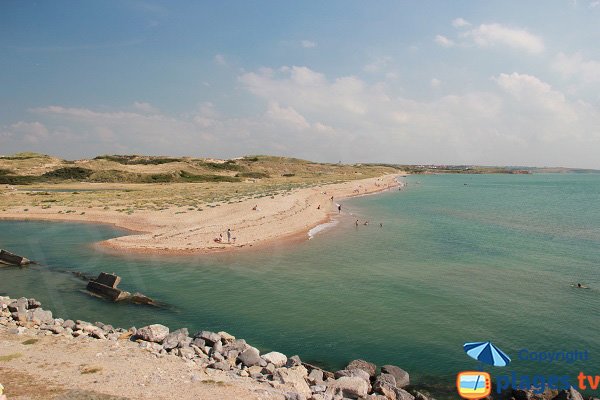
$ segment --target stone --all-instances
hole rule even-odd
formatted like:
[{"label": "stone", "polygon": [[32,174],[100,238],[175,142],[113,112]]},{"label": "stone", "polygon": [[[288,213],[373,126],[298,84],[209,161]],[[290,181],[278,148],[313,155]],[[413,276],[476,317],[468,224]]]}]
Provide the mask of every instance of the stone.
[{"label": "stone", "polygon": [[246,342],[244,339],[237,339],[232,342],[228,342],[223,346],[223,350],[226,352],[232,350],[236,350],[241,353],[250,347]]},{"label": "stone", "polygon": [[8,305],[8,307],[9,311],[14,312],[26,312],[28,308],[29,303],[27,298],[22,297],[17,300],[14,301]]},{"label": "stone", "polygon": [[169,332],[169,328],[163,325],[159,324],[154,324],[138,329],[135,335],[143,340],[156,343],[160,343],[168,336]]},{"label": "stone", "polygon": [[384,373],[377,376],[373,386],[373,390],[377,392],[382,394],[391,400],[396,400],[396,394],[394,389],[396,388],[396,381],[394,375]]},{"label": "stone", "polygon": [[198,348],[202,349],[204,348],[206,344],[205,340],[199,338],[195,338],[191,341],[191,345],[197,346]]},{"label": "stone", "polygon": [[188,347],[186,348],[178,348],[177,351],[177,355],[182,358],[187,359],[191,359],[195,356],[195,352],[192,348]]},{"label": "stone", "polygon": [[6,264],[20,266],[24,266],[30,264],[31,262],[30,260],[24,257],[17,255],[14,254],[2,249],[0,249],[0,264]]},{"label": "stone", "polygon": [[188,337],[188,332],[187,328],[183,328],[172,332],[167,335],[162,342],[163,346],[166,350],[170,350],[179,347],[180,342]]},{"label": "stone", "polygon": [[41,302],[38,301],[33,298],[32,298],[28,300],[28,309],[32,309],[41,307]]},{"label": "stone", "polygon": [[221,338],[219,334],[213,332],[207,331],[201,331],[194,336],[194,338],[198,338],[203,339],[207,342],[210,342],[210,346],[214,345],[216,342],[221,340]]},{"label": "stone", "polygon": [[28,328],[22,327],[18,327],[14,328],[10,328],[8,331],[8,333],[13,334],[20,335],[24,334],[27,329]]},{"label": "stone", "polygon": [[307,378],[308,381],[313,384],[316,385],[323,383],[324,379],[324,375],[322,370],[318,369],[312,369]]},{"label": "stone", "polygon": [[211,368],[224,371],[229,371],[231,368],[230,364],[224,361],[222,361],[214,363],[208,366]]},{"label": "stone", "polygon": [[343,396],[347,398],[354,399],[358,399],[367,395],[371,386],[364,379],[357,377],[343,376],[333,381],[328,383],[328,387],[334,389],[340,390]]},{"label": "stone", "polygon": [[346,368],[348,370],[356,369],[360,369],[368,373],[370,377],[375,377],[377,368],[375,364],[359,359],[350,362]]},{"label": "stone", "polygon": [[235,336],[223,331],[221,331],[217,333],[221,338],[221,339],[224,343],[228,343],[232,342],[236,340]]},{"label": "stone", "polygon": [[238,360],[244,365],[249,367],[259,365],[261,360],[260,353],[255,347],[250,347],[238,355]]},{"label": "stone", "polygon": [[399,400],[413,400],[415,399],[413,395],[412,395],[406,391],[400,388],[395,388],[394,391],[396,395],[396,399]]},{"label": "stone", "polygon": [[67,320],[61,325],[65,328],[75,329],[75,322],[71,320]]},{"label": "stone", "polygon": [[45,311],[40,308],[35,308],[35,309],[27,311],[27,321],[31,322],[35,324],[49,323],[53,323],[52,312],[50,311]]},{"label": "stone", "polygon": [[276,368],[274,364],[270,363],[268,363],[267,366],[262,369],[261,373],[262,373],[265,375],[271,375],[275,372]]},{"label": "stone", "polygon": [[269,363],[271,363],[277,367],[281,367],[286,365],[287,363],[287,356],[279,352],[270,352],[263,355],[262,354],[262,358]]},{"label": "stone", "polygon": [[284,392],[285,400],[306,400],[306,396],[302,395],[302,394],[294,392],[286,392],[285,394]]},{"label": "stone", "polygon": [[211,354],[219,353],[220,355],[223,351],[223,346],[220,340],[216,342],[215,342],[211,350]]},{"label": "stone", "polygon": [[314,385],[310,387],[310,388],[313,393],[318,393],[325,392],[327,387],[324,385]]},{"label": "stone", "polygon": [[282,384],[287,387],[292,388],[297,393],[301,394],[307,398],[311,396],[312,392],[304,378],[309,374],[305,367],[299,366],[290,368],[277,368],[273,374],[273,380]]},{"label": "stone", "polygon": [[286,366],[289,368],[302,365],[302,362],[299,356],[297,355],[295,355],[289,358],[288,359]]},{"label": "stone", "polygon": [[583,400],[583,398],[581,394],[572,387],[571,387],[567,390],[561,390],[556,397],[555,397],[551,400]]},{"label": "stone", "polygon": [[382,374],[383,373],[389,374],[393,375],[396,380],[396,387],[403,388],[410,385],[410,380],[408,372],[396,366],[392,365],[385,365],[381,367]]},{"label": "stone", "polygon": [[342,370],[334,372],[334,377],[337,379],[341,377],[357,377],[366,381],[366,382],[370,382],[370,378],[369,374],[365,371],[361,369],[353,369],[349,370],[345,369],[347,370]]}]

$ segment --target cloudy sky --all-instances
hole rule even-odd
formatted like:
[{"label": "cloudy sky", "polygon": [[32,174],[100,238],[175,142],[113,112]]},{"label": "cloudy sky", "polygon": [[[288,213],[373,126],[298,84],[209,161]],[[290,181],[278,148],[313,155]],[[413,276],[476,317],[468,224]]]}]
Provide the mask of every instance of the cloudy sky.
[{"label": "cloudy sky", "polygon": [[227,158],[247,154],[287,155],[319,161],[420,163],[600,167],[600,0],[400,1],[166,1],[151,0],[55,1],[1,0],[0,5],[0,155],[21,151],[37,151],[73,159],[105,154],[148,154],[204,156]]}]

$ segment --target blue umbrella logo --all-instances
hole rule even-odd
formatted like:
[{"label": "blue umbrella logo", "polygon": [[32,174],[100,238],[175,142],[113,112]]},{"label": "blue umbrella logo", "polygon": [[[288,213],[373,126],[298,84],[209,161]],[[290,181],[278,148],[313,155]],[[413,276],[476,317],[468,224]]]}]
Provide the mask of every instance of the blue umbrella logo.
[{"label": "blue umbrella logo", "polygon": [[465,343],[463,346],[465,352],[472,358],[479,361],[484,364],[501,367],[507,366],[511,361],[510,357],[497,347],[488,341],[486,342],[475,342]]}]

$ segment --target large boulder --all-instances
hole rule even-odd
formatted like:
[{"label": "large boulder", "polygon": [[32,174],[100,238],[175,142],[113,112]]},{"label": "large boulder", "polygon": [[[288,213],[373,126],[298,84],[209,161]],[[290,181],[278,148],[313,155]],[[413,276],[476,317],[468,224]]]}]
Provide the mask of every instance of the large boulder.
[{"label": "large boulder", "polygon": [[165,338],[169,335],[169,328],[163,325],[157,324],[146,326],[136,330],[136,336],[140,338],[145,341],[157,343],[162,343]]},{"label": "large boulder", "polygon": [[205,340],[205,342],[209,342],[206,344],[211,346],[213,345],[217,342],[221,340],[221,336],[219,334],[209,331],[200,331],[193,337],[195,338],[199,338]]},{"label": "large boulder", "polygon": [[389,374],[393,375],[396,381],[396,386],[400,388],[404,388],[410,384],[410,380],[408,372],[396,366],[392,365],[385,365],[381,367],[382,374],[383,373]]},{"label": "large boulder", "polygon": [[31,322],[38,325],[43,324],[50,324],[54,322],[51,311],[46,311],[40,308],[35,308],[35,309],[27,311],[27,318],[26,316],[27,321]]},{"label": "large boulder", "polygon": [[373,386],[373,390],[384,395],[391,400],[396,400],[397,397],[395,392],[396,386],[396,381],[394,376],[390,374],[384,374],[378,375]]},{"label": "large boulder", "polygon": [[253,347],[249,347],[241,353],[237,357],[240,362],[244,365],[248,367],[259,365],[261,361],[260,353],[257,349]]},{"label": "large boulder", "polygon": [[370,382],[370,378],[369,374],[365,371],[361,369],[349,369],[351,370],[345,369],[347,370],[342,370],[336,371],[333,376],[337,379],[341,377],[355,377],[360,378],[366,381],[366,382]]},{"label": "large boulder", "polygon": [[26,312],[29,306],[29,303],[27,298],[23,297],[19,299],[14,301],[8,305],[8,308],[10,312],[15,312],[22,313]]},{"label": "large boulder", "polygon": [[394,391],[396,395],[396,399],[399,400],[415,400],[415,397],[411,394],[404,390],[400,388],[395,388]]},{"label": "large boulder", "polygon": [[281,353],[277,352],[270,352],[263,355],[262,358],[268,362],[268,363],[272,363],[275,367],[281,367],[286,365],[287,361],[287,356]]},{"label": "large boulder", "polygon": [[377,368],[375,364],[359,359],[350,362],[346,368],[346,370],[359,369],[360,369],[368,373],[370,377],[375,377]]},{"label": "large boulder", "polygon": [[180,343],[184,342],[188,337],[188,332],[187,328],[183,328],[172,332],[167,335],[164,339],[162,344],[165,350],[170,350],[179,347]]},{"label": "large boulder", "polygon": [[311,397],[312,391],[304,378],[309,374],[305,367],[300,366],[289,368],[277,368],[273,374],[273,380],[278,382],[300,394],[307,398]]},{"label": "large boulder", "polygon": [[363,379],[358,377],[343,376],[333,381],[328,383],[327,385],[330,391],[333,390],[334,393],[340,391],[342,395],[346,398],[354,399],[358,399],[367,395],[370,389],[370,384]]}]

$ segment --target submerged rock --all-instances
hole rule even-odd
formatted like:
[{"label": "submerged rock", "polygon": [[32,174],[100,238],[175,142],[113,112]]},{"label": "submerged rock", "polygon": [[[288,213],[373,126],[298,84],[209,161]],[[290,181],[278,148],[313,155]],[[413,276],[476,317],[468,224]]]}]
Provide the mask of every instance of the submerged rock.
[{"label": "submerged rock", "polygon": [[410,384],[409,373],[404,370],[396,366],[392,365],[385,365],[381,367],[382,374],[383,373],[389,374],[393,375],[396,381],[396,386],[400,388],[404,388]]}]

